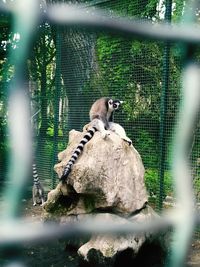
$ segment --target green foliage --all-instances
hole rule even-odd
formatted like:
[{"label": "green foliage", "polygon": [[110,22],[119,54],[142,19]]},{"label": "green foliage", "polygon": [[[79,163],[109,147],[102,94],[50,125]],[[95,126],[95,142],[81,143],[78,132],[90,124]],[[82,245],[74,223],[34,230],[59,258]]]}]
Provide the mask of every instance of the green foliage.
[{"label": "green foliage", "polygon": [[[47,136],[52,137],[54,136],[54,126],[52,125],[53,126],[49,126],[47,130]],[[58,129],[58,136],[63,136],[63,132],[62,129]]]},{"label": "green foliage", "polygon": [[102,78],[105,82],[105,87],[107,88],[109,96],[114,93],[120,96],[125,94],[126,88],[127,90],[127,85],[130,81],[131,75],[130,76],[132,66],[131,62],[127,59],[125,55],[129,53],[131,46],[131,42],[127,41],[125,43],[123,38],[112,38],[105,35],[101,35],[97,40],[97,50],[98,62],[100,70],[100,74]]},{"label": "green foliage", "polygon": [[142,129],[140,129],[137,134],[137,137],[134,143],[134,144],[137,148],[137,149],[142,156],[143,162],[145,166],[156,166],[156,165],[158,161],[158,153],[157,140],[155,140],[155,137],[150,134],[149,131]]},{"label": "green foliage", "polygon": [[193,186],[195,195],[197,200],[200,201],[200,176],[196,177],[195,177],[193,181]]},{"label": "green foliage", "polygon": [[[72,106],[74,112],[80,111],[79,103],[73,102],[68,107],[70,89],[76,100],[81,98],[83,107],[79,116],[86,114],[82,121],[74,115],[66,120],[69,124],[69,119],[76,120],[86,123],[88,118],[88,110],[93,100],[104,95],[116,97],[123,100],[123,113],[119,121],[125,128],[134,145],[139,152],[147,169],[145,176],[146,184],[150,194],[158,195],[158,172],[157,168],[159,159],[159,147],[160,101],[163,83],[163,43],[109,36],[105,34],[96,34],[93,43],[85,32],[73,31],[65,29],[62,34],[63,39],[57,48],[61,46],[62,56],[57,64],[57,68],[61,68],[68,78],[64,80],[64,74],[61,84],[62,114],[59,119],[59,138],[63,136],[67,127],[64,115],[70,114]],[[41,160],[45,159],[45,165],[42,161],[40,165],[45,177],[50,176],[50,171],[46,172],[46,165],[47,159],[52,159],[54,152],[53,142],[54,132],[54,124],[56,93],[57,88],[56,83],[56,33],[55,28],[47,23],[42,23],[38,28],[37,38],[31,51],[28,60],[29,81],[35,85],[31,89],[32,104],[36,104],[37,109],[41,109],[37,119],[39,131],[39,153]],[[113,13],[124,16],[149,19],[152,23],[162,20],[166,1],[150,0],[118,0],[106,2],[102,5],[113,17]],[[170,58],[170,88],[167,111],[168,128],[169,134],[176,119],[177,108],[180,96],[180,56],[182,52],[179,46],[173,46]],[[12,64],[7,61],[7,50],[18,44],[12,41],[14,34],[9,27],[1,27],[0,39],[2,52],[0,60],[0,87],[6,89],[14,71]],[[1,148],[6,144],[5,140],[7,119],[6,114],[6,93],[1,88],[0,95],[0,126]],[[172,18],[175,22],[180,20],[184,9],[185,1],[179,0],[173,0],[173,14]],[[169,194],[172,189],[172,183],[170,173],[165,170],[165,194]],[[65,140],[58,143],[59,152],[64,148]],[[196,141],[194,151],[198,153],[198,146]],[[167,149],[169,149],[170,140],[166,139]],[[2,50],[2,44],[7,40],[6,47]],[[195,184],[199,188],[199,180],[195,179]],[[73,70],[74,77],[68,74]],[[88,71],[91,65],[93,71]],[[52,160],[47,164],[52,165]],[[90,48],[94,45],[94,51]],[[68,94],[66,99],[66,91]]]},{"label": "green foliage", "polygon": [[[159,194],[160,181],[159,180],[159,174],[158,169],[147,169],[145,173],[145,183],[150,196],[158,196]],[[171,174],[169,171],[165,171],[164,176],[164,182],[163,186],[164,192],[164,196],[173,194],[173,182]]]},{"label": "green foliage", "polygon": [[104,81],[104,86],[107,88],[109,95],[114,95],[120,98],[122,95],[124,100],[126,100],[124,107],[128,120],[137,118],[142,115],[154,117],[158,119],[159,112],[160,96],[162,77],[162,70],[161,66],[162,62],[162,47],[155,43],[149,43],[138,41],[127,40],[120,38],[113,38],[104,35],[99,37],[97,40],[97,48],[98,62],[100,71],[100,75]]},{"label": "green foliage", "polygon": [[185,5],[185,1],[181,0],[174,0],[173,3],[173,13],[172,20],[175,22],[181,21],[180,20],[182,17],[184,10]]}]

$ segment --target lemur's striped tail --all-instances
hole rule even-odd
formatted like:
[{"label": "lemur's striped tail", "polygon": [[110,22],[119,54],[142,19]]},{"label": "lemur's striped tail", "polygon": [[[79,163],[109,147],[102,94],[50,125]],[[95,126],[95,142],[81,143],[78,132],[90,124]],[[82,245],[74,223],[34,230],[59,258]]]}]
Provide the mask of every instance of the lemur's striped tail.
[{"label": "lemur's striped tail", "polygon": [[84,136],[75,150],[72,155],[70,159],[64,169],[63,174],[60,179],[62,180],[60,181],[65,181],[69,174],[70,174],[71,170],[72,167],[79,156],[81,154],[86,143],[90,141],[94,135],[94,134],[97,130],[97,128],[95,127],[91,127]]},{"label": "lemur's striped tail", "polygon": [[40,182],[39,181],[39,177],[37,171],[37,167],[35,163],[32,164],[33,179],[33,183],[37,188]]}]

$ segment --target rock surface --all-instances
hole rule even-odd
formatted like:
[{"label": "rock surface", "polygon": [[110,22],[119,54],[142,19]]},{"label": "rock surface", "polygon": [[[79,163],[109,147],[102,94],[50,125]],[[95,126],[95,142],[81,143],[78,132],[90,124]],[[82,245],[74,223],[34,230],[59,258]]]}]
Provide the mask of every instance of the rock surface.
[{"label": "rock surface", "polygon": [[[130,146],[115,133],[111,133],[106,140],[102,139],[100,133],[98,131],[91,140],[85,145],[83,153],[76,162],[72,169],[72,171],[68,177],[67,184],[71,185],[77,194],[85,195],[89,195],[92,200],[93,209],[103,209],[111,208],[113,211],[125,214],[129,214],[141,209],[147,201],[147,195],[144,183],[144,167],[140,155],[133,146]],[[84,134],[73,130],[69,134],[69,147],[58,155],[58,157],[61,162],[55,165],[55,170],[61,177],[63,170],[63,168],[67,163],[76,147]],[[88,208],[86,206],[86,212],[88,212]]]},{"label": "rock surface", "polygon": [[[151,234],[149,233],[135,234],[129,233],[125,235],[115,235],[111,234],[107,235],[98,235],[94,236],[86,243],[79,248],[78,253],[84,260],[89,261],[93,261],[93,259],[98,259],[98,263],[102,263],[104,260],[112,262],[120,252],[127,250],[127,248],[131,250],[133,255],[137,255],[138,252],[146,240],[147,238],[151,239]],[[93,221],[95,224],[95,220],[100,221],[106,225],[113,225],[117,224],[118,226],[123,225],[129,225],[129,226],[133,223],[138,223],[138,224],[146,222],[152,219],[155,219],[158,215],[150,208],[152,207],[147,206],[138,214],[131,216],[127,219],[114,214],[107,213],[99,214],[92,216],[94,217]]]},{"label": "rock surface", "polygon": [[[134,222],[142,223],[158,216],[147,204],[147,195],[144,182],[144,167],[140,155],[132,145],[130,146],[115,133],[112,131],[105,141],[97,131],[94,136],[85,146],[83,152],[79,157],[65,183],[59,183],[56,188],[49,193],[47,201],[44,206],[46,213],[46,218],[55,219],[62,223],[77,221],[91,215],[95,218],[101,219],[105,222],[122,224]],[[86,243],[79,247],[78,252],[81,258],[93,264],[102,266],[113,263],[121,252],[131,250],[131,256],[136,255],[147,240],[151,240],[151,234],[144,233],[142,234],[126,234],[125,236],[107,235],[95,235]],[[84,135],[83,133],[72,130],[69,136],[69,143],[67,149],[58,154],[59,163],[55,165],[55,170],[60,178],[64,168],[75,149]]]}]

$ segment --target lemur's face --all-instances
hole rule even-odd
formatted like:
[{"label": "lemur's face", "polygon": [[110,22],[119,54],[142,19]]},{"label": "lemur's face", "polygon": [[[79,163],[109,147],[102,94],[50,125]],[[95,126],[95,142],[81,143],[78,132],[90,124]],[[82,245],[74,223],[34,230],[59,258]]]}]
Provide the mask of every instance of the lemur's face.
[{"label": "lemur's face", "polygon": [[110,99],[108,102],[108,106],[109,110],[113,111],[118,110],[120,106],[123,102],[123,101],[118,100],[114,100]]}]

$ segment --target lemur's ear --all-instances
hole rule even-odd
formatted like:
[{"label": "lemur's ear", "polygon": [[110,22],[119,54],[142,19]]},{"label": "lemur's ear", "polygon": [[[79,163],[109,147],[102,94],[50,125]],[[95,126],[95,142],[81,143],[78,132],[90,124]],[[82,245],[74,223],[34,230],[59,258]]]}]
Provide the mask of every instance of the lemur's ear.
[{"label": "lemur's ear", "polygon": [[120,104],[123,104],[124,102],[125,101],[120,101]]}]

